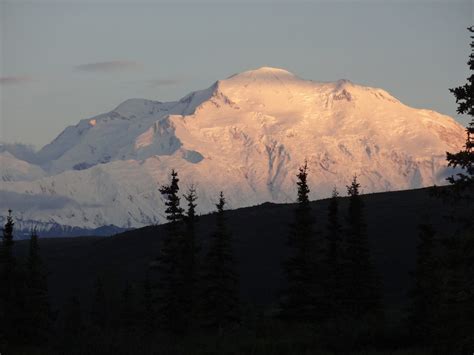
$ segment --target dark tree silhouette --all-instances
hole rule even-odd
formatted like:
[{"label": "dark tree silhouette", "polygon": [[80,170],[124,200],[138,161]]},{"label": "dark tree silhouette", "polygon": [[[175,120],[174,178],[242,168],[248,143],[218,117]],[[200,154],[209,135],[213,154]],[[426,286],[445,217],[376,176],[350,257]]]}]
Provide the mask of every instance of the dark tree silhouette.
[{"label": "dark tree silhouette", "polygon": [[6,300],[10,296],[13,291],[13,284],[16,261],[13,255],[12,250],[14,242],[13,231],[14,224],[11,210],[9,210],[6,223],[3,229],[3,235],[1,247],[0,252],[0,263],[2,275],[2,279],[4,282],[5,287],[2,287],[2,300]]},{"label": "dark tree silhouette", "polygon": [[[13,319],[12,308],[12,302],[14,301],[15,261],[12,251],[13,243],[13,230],[14,224],[11,210],[8,210],[8,214],[6,223],[3,229],[3,234],[2,243],[0,249],[0,267],[2,286],[0,289],[0,319],[4,319],[4,324],[12,324]],[[0,327],[0,343],[7,343],[11,341],[10,336],[10,327]]]},{"label": "dark tree silhouette", "polygon": [[415,280],[414,288],[412,291],[412,305],[410,319],[411,326],[414,334],[419,341],[429,345],[434,335],[434,327],[439,304],[439,276],[435,253],[435,232],[432,225],[424,224],[419,226],[419,241],[417,247],[417,261],[415,273],[414,272]]},{"label": "dark tree silhouette", "polygon": [[123,290],[121,295],[120,304],[120,327],[124,330],[128,332],[133,329],[136,324],[136,319],[138,315],[135,311],[135,302],[133,289],[131,285],[127,284]]},{"label": "dark tree silhouette", "polygon": [[153,290],[152,284],[149,275],[147,274],[142,284],[142,292],[140,305],[139,309],[140,315],[139,319],[140,321],[140,327],[143,331],[143,335],[146,340],[149,340],[156,328],[156,307],[154,307]]},{"label": "dark tree silhouette", "polygon": [[202,315],[203,325],[208,328],[215,329],[221,332],[226,328],[239,322],[240,317],[239,304],[239,282],[238,275],[235,270],[234,260],[232,246],[231,235],[227,227],[224,209],[226,202],[222,191],[217,204],[216,223],[216,230],[211,236],[208,250],[203,267],[203,281],[204,287],[203,294]]},{"label": "dark tree silhouette", "polygon": [[[467,78],[467,83],[461,86],[455,88],[449,89],[456,99],[458,114],[466,114],[472,117],[466,128],[466,141],[462,150],[456,153],[447,152],[447,156],[448,166],[462,169],[458,173],[447,178],[447,179],[454,187],[449,196],[457,203],[462,200],[466,203],[465,214],[454,216],[459,220],[463,222],[465,228],[470,230],[474,229],[474,138],[474,72]],[[470,71],[474,71],[474,35],[470,35],[472,40],[470,44],[471,49],[468,64]],[[474,27],[469,27],[468,31],[474,34]]]},{"label": "dark tree silhouette", "polygon": [[183,218],[184,209],[180,207],[179,188],[179,182],[178,173],[174,170],[172,170],[171,175],[171,181],[169,185],[165,185],[161,186],[159,190],[162,195],[166,198],[165,206],[167,207],[165,210],[167,220],[170,222],[170,226],[176,227],[176,222],[180,222]]},{"label": "dark tree silhouette", "polygon": [[13,253],[14,238],[13,231],[14,225],[12,211],[9,209],[6,223],[3,229],[3,234],[2,243],[0,249],[0,273],[1,278],[0,297],[0,318],[5,326],[0,327],[0,341],[7,344],[19,344],[24,341],[26,324],[29,315],[25,312],[26,294],[26,286],[24,270],[18,262]]},{"label": "dark tree silhouette", "polygon": [[[427,277],[427,283],[434,283],[433,290],[425,290],[424,298],[418,294],[418,304],[414,304],[414,310],[420,312],[429,312],[426,308],[433,307],[434,311],[425,317],[425,323],[421,330],[425,331],[423,335],[427,338],[431,337],[432,342],[439,353],[468,353],[474,346],[474,290],[474,153],[474,74],[470,74],[466,84],[449,90],[456,97],[457,113],[471,115],[471,120],[466,128],[466,141],[462,150],[456,153],[447,153],[448,165],[461,171],[447,179],[452,185],[451,189],[438,193],[442,197],[446,197],[453,208],[448,219],[452,222],[458,222],[450,225],[451,229],[446,235],[441,235],[437,241],[432,263],[436,263],[437,268],[424,267],[432,272]],[[471,51],[468,64],[470,71],[474,71],[474,36],[471,35]],[[474,34],[474,27],[469,27],[467,31]],[[423,263],[418,260],[418,268],[423,267]],[[419,285],[414,291],[419,291]],[[462,209],[457,208],[462,205]]]},{"label": "dark tree silhouette", "polygon": [[76,295],[73,295],[64,306],[62,314],[62,325],[61,329],[62,333],[62,344],[67,353],[67,349],[74,348],[74,345],[78,344],[80,341],[84,330],[84,326],[82,312],[80,301]]},{"label": "dark tree silhouette", "polygon": [[184,248],[185,242],[182,223],[184,210],[180,207],[179,186],[179,182],[178,173],[172,169],[171,176],[171,181],[169,185],[164,185],[160,188],[160,192],[165,198],[167,225],[167,233],[163,240],[157,265],[159,280],[157,290],[157,297],[158,305],[157,314],[160,318],[160,326],[166,331],[174,333],[181,333],[185,330],[187,322],[186,305],[186,293],[184,275]]},{"label": "dark tree silhouette", "polygon": [[310,190],[307,183],[308,169],[307,161],[300,169],[297,175],[297,205],[295,210],[294,221],[290,226],[289,244],[290,250],[290,255],[286,262],[285,267],[287,275],[288,285],[281,306],[281,315],[283,319],[292,322],[314,322],[319,314],[321,307],[316,296],[318,292],[316,279],[318,272],[315,268],[315,258],[317,257],[314,252],[314,239],[315,235],[313,227],[315,222],[309,201],[309,194]]},{"label": "dark tree silhouette", "polygon": [[346,250],[347,270],[348,279],[346,281],[347,290],[345,300],[348,312],[357,318],[365,315],[378,313],[381,309],[380,300],[380,291],[378,283],[378,279],[374,267],[372,263],[365,219],[363,202],[360,196],[360,185],[357,180],[357,176],[354,176],[351,185],[347,186],[347,190],[349,197],[349,203],[347,219],[346,242],[347,246]]},{"label": "dark tree silhouette", "polygon": [[26,263],[26,293],[27,295],[26,310],[29,319],[26,323],[25,332],[25,342],[30,344],[39,345],[47,343],[52,324],[52,314],[50,308],[48,294],[48,287],[46,275],[41,257],[37,231],[33,229],[30,237],[29,252]]},{"label": "dark tree silhouette", "polygon": [[197,325],[197,320],[198,279],[199,272],[198,265],[198,256],[199,248],[196,239],[196,225],[197,221],[196,208],[197,195],[195,187],[191,185],[184,197],[187,202],[187,210],[184,219],[185,223],[184,242],[184,253],[183,257],[184,263],[184,283],[185,289],[184,293],[187,299],[185,301],[187,317],[187,329],[189,330],[193,328]]},{"label": "dark tree silhouette", "polygon": [[107,313],[108,305],[105,293],[104,286],[103,282],[101,278],[97,278],[94,287],[94,293],[92,301],[90,313],[90,317],[92,325],[95,329],[103,332],[107,325],[108,315]]},{"label": "dark tree silhouette", "polygon": [[[472,194],[472,187],[474,183],[474,105],[474,74],[471,74],[465,85],[450,89],[456,99],[456,103],[458,104],[457,112],[460,114],[466,114],[471,116],[471,120],[466,129],[467,139],[463,150],[456,153],[447,153],[448,165],[454,167],[461,167],[464,171],[448,178],[449,182],[461,187],[469,187]],[[474,36],[471,36],[472,41],[470,45],[471,49],[468,64],[470,71],[474,71]],[[469,27],[468,31],[474,34],[474,27]]]},{"label": "dark tree silhouette", "polygon": [[327,252],[326,263],[328,271],[326,277],[326,295],[328,300],[328,304],[330,308],[330,313],[334,319],[339,313],[339,309],[344,290],[343,286],[344,278],[344,264],[343,255],[342,232],[342,226],[339,220],[339,195],[335,187],[334,189],[328,206],[327,225]]},{"label": "dark tree silhouette", "polygon": [[474,344],[474,334],[472,330],[474,326],[474,237],[472,230],[466,230],[463,235],[458,235],[454,237],[447,237],[442,240],[442,247],[440,257],[441,267],[436,281],[441,290],[437,304],[434,335],[433,337],[435,346],[440,354],[449,353],[457,353],[461,354],[470,352]]}]

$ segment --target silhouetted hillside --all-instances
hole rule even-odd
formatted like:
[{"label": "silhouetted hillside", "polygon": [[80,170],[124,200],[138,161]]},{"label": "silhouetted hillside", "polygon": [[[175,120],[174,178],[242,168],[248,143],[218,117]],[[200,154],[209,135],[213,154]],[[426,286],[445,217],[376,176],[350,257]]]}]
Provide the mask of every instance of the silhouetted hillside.
[{"label": "silhouetted hillside", "polygon": [[[127,282],[135,283],[143,280],[150,264],[158,255],[160,243],[165,232],[165,225],[159,225],[130,231],[110,237],[91,237],[40,239],[41,252],[49,272],[50,295],[55,306],[61,304],[74,293],[88,297],[98,276],[106,280],[107,286],[118,292]],[[388,304],[399,305],[405,301],[412,282],[410,272],[414,269],[417,238],[417,226],[421,223],[431,222],[437,231],[452,229],[451,222],[445,217],[448,213],[442,200],[430,196],[430,189],[415,190],[372,194],[363,196],[366,208],[366,215],[372,252],[377,266],[383,278],[384,298]],[[279,292],[285,284],[282,263],[287,254],[288,226],[293,216],[294,204],[276,204],[267,203],[254,207],[225,211],[233,238],[235,254],[240,274],[242,299],[250,303],[270,306],[276,303]],[[211,214],[199,217],[197,234],[205,250],[208,237],[214,227],[215,216]],[[322,237],[325,232],[328,199],[311,203],[316,219],[316,226]],[[341,221],[346,216],[347,198],[341,198]],[[26,241],[16,243],[17,252],[22,253],[26,250]]]}]

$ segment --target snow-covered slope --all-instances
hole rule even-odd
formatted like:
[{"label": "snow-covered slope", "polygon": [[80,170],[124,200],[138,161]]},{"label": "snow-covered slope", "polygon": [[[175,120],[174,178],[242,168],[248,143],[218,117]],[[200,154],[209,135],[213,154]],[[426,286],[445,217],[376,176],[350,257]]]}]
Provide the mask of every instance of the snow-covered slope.
[{"label": "snow-covered slope", "polygon": [[[414,188],[444,183],[446,172],[445,152],[459,150],[465,138],[463,128],[451,118],[432,111],[415,109],[404,105],[384,90],[357,85],[345,80],[328,83],[319,83],[301,79],[285,70],[266,67],[238,74],[217,82],[207,89],[189,94],[179,101],[164,103],[139,99],[127,100],[111,112],[80,121],[76,126],[71,126],[38,153],[38,159],[49,175],[30,181],[2,181],[0,189],[19,200],[23,197],[43,200],[54,198],[61,200],[44,207],[15,206],[16,214],[20,220],[34,220],[63,225],[93,228],[111,224],[121,227],[136,227],[163,221],[163,203],[157,187],[167,181],[172,167],[179,172],[182,188],[194,184],[199,190],[199,212],[210,212],[220,189],[225,192],[231,208],[252,205],[267,201],[282,202],[294,201],[295,192],[295,173],[304,160],[308,160],[310,171],[311,198],[327,197],[335,185],[342,193],[354,174],[358,175],[365,193],[371,192]],[[0,208],[7,208],[8,201],[2,199]]]},{"label": "snow-covered slope", "polygon": [[0,180],[5,181],[25,181],[35,180],[45,176],[47,174],[38,166],[19,159],[15,157],[8,151],[0,152]]}]

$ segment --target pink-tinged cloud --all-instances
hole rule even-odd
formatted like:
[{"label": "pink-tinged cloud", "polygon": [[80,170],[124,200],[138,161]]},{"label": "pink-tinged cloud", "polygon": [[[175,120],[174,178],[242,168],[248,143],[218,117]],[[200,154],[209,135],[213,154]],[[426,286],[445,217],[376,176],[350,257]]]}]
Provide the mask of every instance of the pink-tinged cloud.
[{"label": "pink-tinged cloud", "polygon": [[6,77],[0,77],[0,85],[15,85],[31,83],[31,82],[35,81],[32,77],[28,76],[8,76]]},{"label": "pink-tinged cloud", "polygon": [[100,62],[83,64],[75,66],[75,70],[90,72],[113,72],[129,70],[140,68],[142,64],[132,61],[116,60],[114,61]]}]

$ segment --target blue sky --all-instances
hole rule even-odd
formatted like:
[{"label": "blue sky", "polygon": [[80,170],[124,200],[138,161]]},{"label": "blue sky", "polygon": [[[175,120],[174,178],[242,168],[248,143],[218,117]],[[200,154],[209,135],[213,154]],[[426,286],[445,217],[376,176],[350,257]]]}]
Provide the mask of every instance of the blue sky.
[{"label": "blue sky", "polygon": [[186,1],[177,0],[170,3],[159,1],[65,0],[61,1],[31,0],[0,1],[0,141],[31,143],[39,147],[49,142],[67,126],[78,121],[110,110],[126,99],[136,97],[163,101],[178,99],[191,91],[206,88],[216,80],[238,72],[263,66],[282,67],[304,78],[319,81],[333,81],[344,78],[360,84],[383,88],[410,106],[432,109],[454,117],[464,124],[468,119],[456,116],[456,104],[448,88],[463,84],[469,73],[466,63],[469,53],[469,38],[466,29],[474,21],[472,0],[420,1],[314,1],[310,2],[238,1],[222,0],[218,2]]}]

